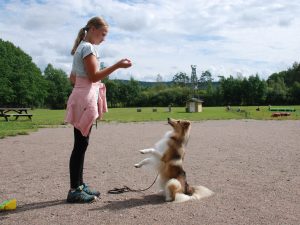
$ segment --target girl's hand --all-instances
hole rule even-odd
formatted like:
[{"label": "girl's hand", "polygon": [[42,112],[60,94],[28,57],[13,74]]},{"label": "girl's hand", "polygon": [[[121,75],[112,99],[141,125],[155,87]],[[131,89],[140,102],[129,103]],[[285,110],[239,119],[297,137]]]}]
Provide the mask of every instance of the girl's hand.
[{"label": "girl's hand", "polygon": [[118,67],[121,68],[127,68],[132,66],[132,64],[130,60],[128,59],[123,59],[118,62],[117,63]]}]

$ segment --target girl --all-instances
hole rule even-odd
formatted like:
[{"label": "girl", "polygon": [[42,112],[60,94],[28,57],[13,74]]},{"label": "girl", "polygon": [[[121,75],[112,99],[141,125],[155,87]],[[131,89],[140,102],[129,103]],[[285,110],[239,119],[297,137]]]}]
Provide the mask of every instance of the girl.
[{"label": "girl", "polygon": [[99,117],[101,118],[103,113],[107,111],[105,92],[106,94],[105,85],[100,81],[119,68],[127,68],[131,66],[131,61],[128,59],[122,59],[113,65],[102,70],[99,70],[99,56],[97,51],[94,46],[103,42],[108,32],[108,25],[101,17],[94,17],[88,21],[87,25],[80,30],[76,39],[71,53],[74,57],[73,58],[72,71],[70,77],[71,82],[74,86],[72,93],[68,100],[67,107],[66,122],[71,123],[74,127],[74,145],[69,164],[70,174],[70,189],[67,198],[67,202],[72,203],[87,203],[96,199],[100,196],[100,192],[91,190],[87,184],[83,182],[83,170],[85,153],[89,142],[89,138],[93,122]]}]

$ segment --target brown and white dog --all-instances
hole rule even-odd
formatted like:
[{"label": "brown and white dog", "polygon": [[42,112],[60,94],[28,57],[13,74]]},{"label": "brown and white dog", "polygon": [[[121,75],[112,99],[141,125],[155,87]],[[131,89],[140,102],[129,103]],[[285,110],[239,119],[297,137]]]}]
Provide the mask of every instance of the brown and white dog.
[{"label": "brown and white dog", "polygon": [[212,191],[203,186],[189,186],[186,179],[186,174],[183,168],[183,161],[185,153],[185,148],[188,142],[191,125],[189,121],[181,120],[175,120],[168,117],[168,123],[173,127],[173,131],[168,131],[161,140],[156,143],[153,148],[139,150],[143,154],[150,154],[151,156],[134,165],[137,169],[145,165],[152,166],[159,174],[159,178],[161,190],[160,191],[165,197],[166,201],[182,202],[190,200],[202,199],[202,198],[211,196],[213,193]]}]

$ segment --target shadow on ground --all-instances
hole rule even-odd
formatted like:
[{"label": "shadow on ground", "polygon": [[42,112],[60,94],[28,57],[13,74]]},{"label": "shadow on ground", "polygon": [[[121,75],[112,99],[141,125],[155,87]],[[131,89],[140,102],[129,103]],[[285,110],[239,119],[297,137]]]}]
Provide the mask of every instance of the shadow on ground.
[{"label": "shadow on ground", "polygon": [[54,206],[65,204],[68,204],[65,199],[61,200],[55,200],[42,202],[38,202],[27,204],[22,205],[18,206],[16,210],[6,211],[4,211],[0,212],[0,221],[6,218],[8,218],[4,216],[11,214],[15,214],[23,212],[30,210],[39,209],[41,209]]},{"label": "shadow on ground", "polygon": [[105,205],[101,207],[93,208],[95,209],[90,209],[90,211],[103,210],[110,210],[112,211],[121,210],[133,208],[140,206],[151,205],[156,205],[165,203],[165,202],[162,196],[157,195],[153,194],[154,195],[148,195],[141,199],[134,198],[118,201],[107,201],[108,204]]}]

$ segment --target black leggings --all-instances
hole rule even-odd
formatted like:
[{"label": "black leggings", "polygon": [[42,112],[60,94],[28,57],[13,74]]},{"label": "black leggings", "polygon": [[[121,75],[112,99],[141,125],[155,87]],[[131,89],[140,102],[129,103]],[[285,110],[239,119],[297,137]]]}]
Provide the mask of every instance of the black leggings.
[{"label": "black leggings", "polygon": [[90,131],[87,137],[83,136],[80,131],[74,127],[74,145],[72,153],[70,159],[69,163],[70,177],[70,185],[72,189],[76,189],[79,186],[83,184],[83,172],[85,153],[89,143],[89,138],[91,130],[90,128]]}]

